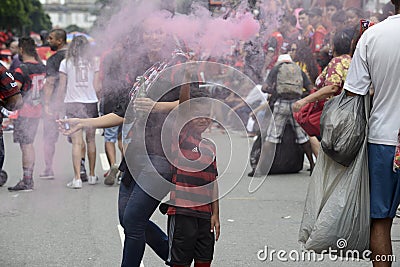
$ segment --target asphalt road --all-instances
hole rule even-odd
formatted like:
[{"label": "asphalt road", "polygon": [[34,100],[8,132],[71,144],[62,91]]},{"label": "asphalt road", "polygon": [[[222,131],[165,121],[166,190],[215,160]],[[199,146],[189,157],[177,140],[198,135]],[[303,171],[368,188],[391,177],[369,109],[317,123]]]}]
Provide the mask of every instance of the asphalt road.
[{"label": "asphalt road", "polygon": [[[6,154],[5,169],[9,175],[8,183],[0,189],[0,266],[30,267],[57,266],[67,267],[100,266],[119,266],[122,253],[121,235],[118,226],[117,206],[118,186],[107,187],[103,183],[103,166],[99,155],[104,152],[103,139],[100,135],[95,136],[99,154],[95,172],[100,176],[100,183],[94,186],[85,184],[82,190],[73,190],[66,188],[66,183],[73,177],[70,146],[62,136],[57,145],[55,170],[56,180],[41,180],[37,178],[44,166],[41,147],[43,141],[39,130],[36,142],[35,190],[31,192],[8,192],[7,187],[15,184],[22,176],[21,155],[18,145],[12,143],[12,135],[5,132]],[[216,140],[218,147],[218,167],[223,171],[226,183],[232,190],[220,200],[221,212],[221,236],[215,247],[215,257],[213,266],[231,267],[254,266],[373,266],[367,262],[356,262],[332,261],[327,257],[322,261],[317,262],[303,261],[279,261],[276,256],[263,261],[259,260],[257,254],[267,246],[269,250],[301,251],[297,239],[309,179],[308,172],[304,170],[297,174],[270,176],[256,193],[250,194],[248,190],[250,179],[245,175],[249,170],[246,159],[248,150],[247,142],[252,140],[236,134],[231,137],[233,143],[232,150],[240,155],[234,157],[229,161],[223,153],[230,150],[226,145],[227,137],[217,132],[210,135]],[[400,222],[396,219],[393,229],[394,253],[399,259],[393,266],[400,266]],[[147,247],[142,265],[154,267],[164,266],[163,262]],[[166,217],[156,211],[152,219],[165,230]]]}]

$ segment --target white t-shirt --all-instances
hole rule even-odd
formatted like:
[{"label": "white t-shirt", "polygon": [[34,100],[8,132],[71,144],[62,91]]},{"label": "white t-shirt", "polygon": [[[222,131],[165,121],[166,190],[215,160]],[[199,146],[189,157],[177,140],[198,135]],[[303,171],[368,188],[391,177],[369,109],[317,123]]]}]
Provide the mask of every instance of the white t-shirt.
[{"label": "white t-shirt", "polygon": [[400,125],[400,15],[396,15],[388,18],[382,22],[375,25],[368,29],[361,37],[357,45],[344,86],[345,89],[356,94],[365,95],[369,92],[370,85],[372,84],[374,89],[373,104],[369,125],[370,129],[368,139],[370,143],[396,146],[397,142],[397,136]]},{"label": "white t-shirt", "polygon": [[66,94],[64,99],[64,103],[97,103],[98,101],[94,87],[93,83],[94,81],[94,74],[99,71],[98,67],[90,67],[80,62],[77,66],[74,65],[72,60],[68,60],[64,59],[60,64],[59,71],[67,75],[67,85]]}]

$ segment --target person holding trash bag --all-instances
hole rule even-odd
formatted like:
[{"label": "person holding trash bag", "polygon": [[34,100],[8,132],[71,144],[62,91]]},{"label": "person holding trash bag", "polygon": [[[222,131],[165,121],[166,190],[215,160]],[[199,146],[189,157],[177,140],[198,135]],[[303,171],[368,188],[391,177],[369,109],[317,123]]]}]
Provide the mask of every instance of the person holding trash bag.
[{"label": "person holding trash bag", "polygon": [[[374,86],[373,106],[370,114],[369,123],[368,146],[368,160],[370,180],[370,212],[371,220],[370,247],[374,267],[391,266],[392,247],[391,242],[391,226],[398,206],[400,202],[400,170],[393,170],[393,162],[397,141],[397,136],[400,125],[400,118],[397,111],[399,106],[400,90],[398,71],[400,63],[400,15],[400,0],[391,0],[395,7],[395,15],[389,17],[382,22],[369,29],[362,35],[356,48],[344,87],[348,94],[365,95],[369,93],[370,84]],[[380,261],[386,257],[387,261]]]}]

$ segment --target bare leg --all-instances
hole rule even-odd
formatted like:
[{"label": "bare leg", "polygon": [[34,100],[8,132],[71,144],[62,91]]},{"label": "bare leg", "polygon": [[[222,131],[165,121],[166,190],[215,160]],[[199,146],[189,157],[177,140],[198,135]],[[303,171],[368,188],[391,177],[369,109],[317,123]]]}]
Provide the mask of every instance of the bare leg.
[{"label": "bare leg", "polygon": [[312,136],[311,138],[310,136],[310,140],[312,151],[312,152],[317,158],[318,156],[319,149],[320,147],[320,143],[318,139],[314,136]]},{"label": "bare leg", "polygon": [[33,171],[33,169],[35,161],[35,151],[33,145],[34,144],[20,144],[20,146],[22,154],[22,165],[24,169],[29,169]]},{"label": "bare leg", "polygon": [[[86,146],[84,142],[82,142],[81,149],[81,159],[85,159],[86,155]],[[82,139],[83,137],[83,132],[82,134]]]},{"label": "bare leg", "polygon": [[310,176],[313,170],[315,165],[313,160],[312,151],[312,146],[310,142],[310,141],[305,142],[307,143],[301,144],[301,145],[306,155],[308,160],[310,163]]},{"label": "bare leg", "polygon": [[74,179],[80,179],[80,171],[82,147],[83,140],[83,136],[82,130],[79,130],[71,135],[72,145],[72,158],[74,173]]},{"label": "bare leg", "polygon": [[122,158],[124,154],[123,150],[122,135],[123,134],[119,134],[118,137],[118,147],[120,151],[121,155],[121,159]]},{"label": "bare leg", "polygon": [[90,176],[95,176],[95,171],[96,157],[96,153],[95,134],[95,129],[90,128],[86,128],[86,135],[87,151],[89,162],[89,168]]},{"label": "bare leg", "polygon": [[390,260],[382,261],[385,258],[392,255],[391,232],[391,228],[393,219],[389,218],[383,219],[372,219],[371,225],[370,242],[370,248],[372,252],[372,259],[377,261],[373,261],[373,267],[388,267],[392,266],[392,262]]},{"label": "bare leg", "polygon": [[105,149],[108,161],[111,167],[112,166],[116,163],[116,154],[115,143],[111,142],[105,142]]}]

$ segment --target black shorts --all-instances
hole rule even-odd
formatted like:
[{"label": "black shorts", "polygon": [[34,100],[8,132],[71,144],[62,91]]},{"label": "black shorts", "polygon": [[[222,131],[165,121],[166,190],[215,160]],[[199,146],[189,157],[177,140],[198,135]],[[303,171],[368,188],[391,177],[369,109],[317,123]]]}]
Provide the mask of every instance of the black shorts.
[{"label": "black shorts", "polygon": [[34,141],[37,131],[39,123],[40,118],[31,118],[23,117],[19,116],[14,122],[14,126],[13,139],[14,143],[18,143],[27,145],[28,144],[32,144]]},{"label": "black shorts", "polygon": [[66,111],[66,116],[68,116],[68,118],[94,118],[98,117],[98,108],[97,103],[65,103]]},{"label": "black shorts", "polygon": [[211,224],[210,220],[194,217],[182,215],[169,215],[168,218],[169,253],[167,263],[174,265],[190,265],[193,260],[211,262],[213,258],[215,238],[213,233],[211,231]]}]

